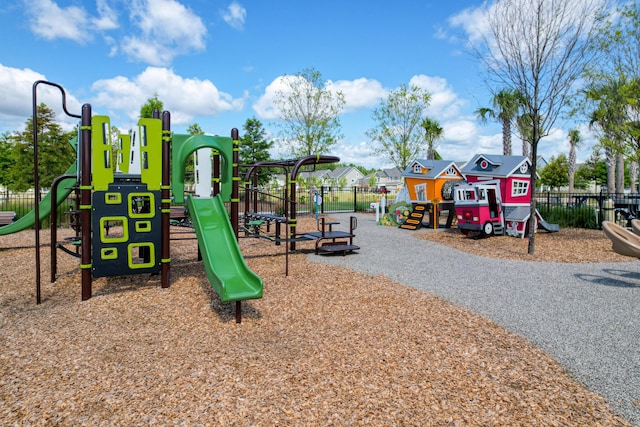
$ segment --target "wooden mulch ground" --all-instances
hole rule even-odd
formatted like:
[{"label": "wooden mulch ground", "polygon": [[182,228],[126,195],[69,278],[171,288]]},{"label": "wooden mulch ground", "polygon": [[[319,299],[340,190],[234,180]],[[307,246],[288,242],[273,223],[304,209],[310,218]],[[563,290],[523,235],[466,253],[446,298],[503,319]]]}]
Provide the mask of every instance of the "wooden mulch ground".
[{"label": "wooden mulch ground", "polygon": [[[629,426],[609,410],[603,398],[587,390],[550,357],[524,339],[504,330],[485,318],[417,290],[404,287],[381,276],[371,277],[344,269],[306,262],[304,253],[291,254],[289,277],[284,276],[284,249],[259,239],[241,239],[241,247],[250,267],[265,280],[264,298],[243,303],[243,324],[235,324],[233,304],[221,304],[208,283],[193,240],[172,241],[171,288],[161,289],[157,277],[137,276],[94,279],[92,299],[81,303],[78,260],[60,253],[59,280],[48,284],[48,247],[42,247],[43,304],[35,305],[33,231],[0,237],[0,423],[4,425],[192,425],[238,426],[471,425]],[[561,232],[553,236],[567,238],[578,246],[594,247],[593,239]],[[436,232],[423,236],[456,246],[456,235]],[[487,246],[502,242],[502,237],[473,242],[486,256]],[[538,235],[536,257],[546,257],[545,235]],[[301,220],[299,229],[315,229],[315,223]],[[552,245],[559,250],[569,244],[565,241]],[[42,243],[48,242],[48,232],[42,231]]]},{"label": "wooden mulch ground", "polygon": [[508,236],[492,236],[488,238],[468,238],[455,229],[426,230],[414,236],[437,242],[459,250],[481,256],[505,259],[532,261],[580,263],[632,261],[636,259],[617,254],[612,249],[611,242],[601,230],[563,228],[558,232],[551,233],[543,231],[537,232],[534,238],[534,251],[533,255],[528,254],[529,238],[520,239]]}]

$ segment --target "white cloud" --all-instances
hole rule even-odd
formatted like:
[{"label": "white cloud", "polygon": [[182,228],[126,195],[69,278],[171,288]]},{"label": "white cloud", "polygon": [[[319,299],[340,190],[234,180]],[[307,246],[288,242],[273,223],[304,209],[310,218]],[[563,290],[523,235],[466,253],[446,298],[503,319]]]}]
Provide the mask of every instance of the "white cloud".
[{"label": "white cloud", "polygon": [[38,35],[48,40],[61,39],[69,39],[81,44],[93,39],[93,33],[97,31],[112,30],[118,27],[117,15],[105,0],[96,0],[97,16],[92,16],[83,8],[75,6],[60,7],[54,0],[25,0],[24,2],[27,13],[30,17],[30,28],[34,34]]},{"label": "white cloud", "polygon": [[263,120],[276,120],[280,115],[278,110],[274,103],[274,101],[280,92],[281,93],[290,90],[290,84],[287,83],[287,79],[295,78],[295,76],[279,76],[272,81],[265,89],[263,93],[259,98],[252,106],[256,113],[256,117]]},{"label": "white cloud", "polygon": [[[0,130],[5,131],[22,131],[27,120],[32,114],[32,89],[35,82],[41,80],[47,80],[45,76],[30,69],[21,69],[4,66],[0,63],[0,85],[3,89],[3,94],[0,98]],[[67,130],[77,123],[77,119],[67,116],[62,109],[62,96],[60,90],[52,86],[40,83],[37,88],[37,104],[44,103],[55,112],[57,121]],[[81,114],[81,104],[70,94],[65,92],[68,111],[73,114]]]},{"label": "white cloud", "polygon": [[423,75],[416,75],[411,78],[410,85],[414,85],[426,90],[431,94],[431,99],[429,107],[429,112],[438,120],[445,120],[460,116],[461,109],[466,106],[466,101],[462,100],[458,96],[448,84],[446,79],[441,77],[434,77]]},{"label": "white cloud", "polygon": [[339,157],[341,163],[351,163],[369,168],[389,168],[395,166],[383,159],[374,151],[369,141],[362,141],[353,145],[339,144],[333,147],[331,154]]},{"label": "white cloud", "polygon": [[460,27],[466,33],[469,42],[473,43],[482,39],[489,30],[487,17],[488,9],[484,2],[481,6],[474,8],[468,8],[449,18],[448,22],[451,27],[455,28]]},{"label": "white cloud", "polygon": [[110,30],[118,28],[118,19],[117,14],[114,9],[111,8],[107,2],[107,0],[96,0],[96,5],[99,17],[92,18],[92,22],[95,28],[102,30]]},{"label": "white cloud", "polygon": [[246,95],[241,98],[234,98],[229,94],[220,91],[211,81],[194,78],[185,78],[174,73],[172,69],[153,67],[148,67],[140,74],[131,79],[120,76],[95,82],[92,87],[96,94],[92,101],[95,106],[109,109],[109,114],[117,118],[118,111],[125,111],[126,116],[119,119],[129,119],[132,123],[136,122],[139,115],[140,107],[150,98],[157,94],[159,99],[164,103],[164,108],[170,111],[172,115],[172,124],[179,125],[190,124],[196,116],[214,116],[226,111],[239,111],[243,108]]},{"label": "white cloud", "polygon": [[206,47],[204,41],[207,31],[200,17],[180,3],[174,0],[134,0],[130,7],[130,20],[141,30],[141,34],[123,38],[121,49],[132,59],[153,65],[168,65],[176,55],[202,50]]},{"label": "white cloud", "polygon": [[90,29],[86,24],[89,19],[87,12],[82,8],[74,6],[70,6],[63,8],[59,7],[58,4],[51,0],[25,0],[24,3],[27,13],[30,17],[30,29],[36,34],[46,39],[51,40],[60,38],[73,40],[79,43],[83,43],[91,37]]},{"label": "white cloud", "polygon": [[[379,103],[381,99],[386,97],[387,92],[378,81],[370,79],[361,78],[351,81],[347,80],[331,81],[326,82],[326,89],[335,92],[341,91],[345,97],[345,101],[344,112],[352,112],[373,107]],[[266,120],[274,120],[278,118],[279,114],[277,108],[274,104],[274,100],[279,93],[287,93],[290,89],[291,84],[287,83],[288,79],[301,78],[297,76],[286,75],[275,78],[265,89],[263,93],[257,101],[253,104],[253,108],[258,118]]]},{"label": "white cloud", "polygon": [[234,29],[241,30],[243,29],[247,13],[245,8],[241,5],[234,1],[229,5],[225,11],[221,12],[221,15],[225,22]]},{"label": "white cloud", "polygon": [[350,81],[348,80],[328,81],[326,88],[334,92],[341,91],[345,98],[345,103],[344,112],[356,111],[376,106],[382,99],[386,98],[388,91],[383,88],[380,82],[376,80],[363,78]]}]

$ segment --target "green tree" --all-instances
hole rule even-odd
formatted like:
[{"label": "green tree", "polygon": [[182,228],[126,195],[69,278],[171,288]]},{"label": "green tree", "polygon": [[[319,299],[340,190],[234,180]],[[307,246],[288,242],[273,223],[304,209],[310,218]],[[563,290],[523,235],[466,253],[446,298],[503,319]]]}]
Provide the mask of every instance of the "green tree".
[{"label": "green tree", "polygon": [[[590,37],[597,29],[599,22],[597,18],[601,10],[601,2],[597,0],[582,0],[578,2],[547,0],[532,0],[524,2],[519,0],[502,0],[487,6],[486,33],[481,36],[479,43],[474,43],[476,56],[486,71],[488,80],[516,91],[522,95],[522,113],[528,114],[531,120],[531,183],[532,191],[529,230],[535,229],[537,164],[538,142],[550,132],[559,116],[567,107],[573,85],[583,72],[586,63],[593,60],[597,53],[589,49]],[[528,253],[534,255],[535,233],[530,233]]]},{"label": "green tree", "polygon": [[421,126],[425,119],[425,112],[430,102],[431,95],[425,90],[413,85],[409,87],[403,83],[397,90],[390,92],[386,100],[381,101],[380,105],[373,110],[372,117],[376,123],[375,127],[368,130],[366,134],[376,146],[376,152],[392,163],[400,170],[404,170],[411,161],[426,154],[426,148]]},{"label": "green tree", "polygon": [[502,124],[503,144],[503,155],[512,155],[511,128],[512,123],[518,114],[518,112],[524,100],[520,92],[516,90],[508,89],[502,89],[493,96],[492,103],[493,108],[483,107],[478,108],[475,113],[482,123],[486,124],[490,118],[498,121]]},{"label": "green tree", "polygon": [[585,182],[587,187],[592,184],[603,187],[607,185],[607,168],[606,163],[603,159],[600,146],[595,146],[590,156],[576,171],[576,182]]},{"label": "green tree", "polygon": [[320,72],[312,68],[308,68],[292,76],[285,76],[283,80],[287,89],[277,91],[274,103],[278,110],[282,121],[281,132],[284,142],[288,147],[290,154],[296,157],[304,157],[312,155],[328,153],[342,136],[340,132],[341,126],[339,118],[343,111],[345,102],[344,95],[340,92],[333,92],[327,88]]},{"label": "green tree", "polygon": [[375,172],[373,172],[369,178],[368,180],[368,184],[371,189],[375,188],[377,184],[377,177]]},{"label": "green tree", "polygon": [[[76,151],[68,142],[75,136],[75,132],[65,133],[59,124],[55,123],[55,113],[42,102],[37,108],[38,120],[37,137],[38,143],[39,181],[43,188],[52,183],[55,178],[63,174],[76,159]],[[24,131],[10,137],[13,145],[12,158],[14,162],[11,166],[8,173],[8,187],[16,192],[25,191],[34,186],[33,173],[33,120],[31,116],[26,123]]]},{"label": "green tree", "polygon": [[549,162],[542,171],[540,179],[541,184],[551,187],[552,190],[556,190],[561,187],[566,186],[569,182],[568,160],[566,154],[560,154],[556,157],[552,157]]},{"label": "green tree", "polygon": [[6,132],[1,134],[0,135],[0,186],[6,187],[10,182],[10,172],[11,166],[14,162],[12,155],[13,155],[13,144],[10,132]]},{"label": "green tree", "polygon": [[[247,119],[243,127],[245,133],[240,138],[239,156],[241,164],[249,165],[257,163],[271,160],[270,150],[275,143],[266,139],[267,133],[260,121],[254,117]],[[265,168],[261,168],[257,172],[258,180],[258,184],[262,185],[269,182],[272,171]]]},{"label": "green tree", "polygon": [[343,176],[338,179],[337,185],[340,191],[341,190],[343,189],[348,185],[347,178]]},{"label": "green tree", "polygon": [[140,118],[152,118],[154,109],[160,112],[164,111],[163,110],[163,102],[158,98],[158,94],[155,92],[153,97],[148,99],[142,106],[140,112]]},{"label": "green tree", "polygon": [[[195,181],[195,172],[196,156],[200,156],[203,151],[199,150],[191,156],[186,161],[184,166],[185,168],[185,182],[192,185]],[[193,123],[187,127],[186,132],[191,135],[204,135],[205,133],[201,128],[198,123]],[[160,103],[159,108],[162,109],[162,103]]]},{"label": "green tree", "polygon": [[584,74],[587,88],[584,92],[585,103],[579,108],[584,112],[593,128],[597,131],[601,144],[610,155],[607,159],[608,171],[608,188],[617,192],[623,191],[624,183],[624,163],[626,158],[635,163],[640,156],[640,105],[638,101],[640,94],[640,42],[640,10],[636,1],[628,1],[605,19],[604,24],[592,39],[591,50],[603,56],[602,60],[590,62]]},{"label": "green tree", "polygon": [[436,140],[442,138],[444,132],[442,128],[437,120],[427,117],[422,121],[421,126],[425,131],[425,139],[427,143],[427,160],[434,160],[436,155],[435,149],[434,145]]},{"label": "green tree", "polygon": [[568,136],[570,145],[570,149],[568,159],[568,172],[569,178],[568,182],[569,190],[568,188],[569,193],[574,192],[575,181],[576,163],[576,151],[577,147],[581,144],[581,138],[579,130],[573,129],[568,132]]},{"label": "green tree", "polygon": [[624,191],[624,171],[623,167],[624,161],[624,155],[626,150],[624,128],[627,121],[626,116],[627,105],[620,91],[625,82],[617,81],[606,81],[602,83],[596,83],[586,89],[585,94],[587,100],[592,107],[589,125],[591,129],[595,131],[599,138],[600,145],[604,148],[607,155],[608,177],[607,187],[612,191],[620,193]]}]

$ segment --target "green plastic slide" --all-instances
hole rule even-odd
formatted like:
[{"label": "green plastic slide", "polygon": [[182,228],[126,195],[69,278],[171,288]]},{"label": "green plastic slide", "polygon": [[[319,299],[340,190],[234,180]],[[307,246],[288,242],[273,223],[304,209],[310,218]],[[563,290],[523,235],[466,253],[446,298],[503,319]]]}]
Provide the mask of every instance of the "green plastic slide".
[{"label": "green plastic slide", "polygon": [[212,286],[219,296],[222,302],[238,301],[261,298],[263,291],[263,281],[246,264],[239,247],[228,215],[221,197],[217,196],[213,198],[195,198],[189,195],[187,204],[197,237],[207,276]]},{"label": "green plastic slide", "polygon": [[[25,215],[9,225],[0,226],[0,236],[14,233],[33,227],[35,223],[35,208]],[[65,201],[65,200],[72,191],[76,184],[76,178],[65,178],[59,185],[57,195],[56,206],[58,206]],[[50,215],[51,207],[51,193],[49,192],[41,201],[39,205],[39,216],[41,221]],[[70,175],[76,173],[76,165],[75,163],[64,173]]]}]

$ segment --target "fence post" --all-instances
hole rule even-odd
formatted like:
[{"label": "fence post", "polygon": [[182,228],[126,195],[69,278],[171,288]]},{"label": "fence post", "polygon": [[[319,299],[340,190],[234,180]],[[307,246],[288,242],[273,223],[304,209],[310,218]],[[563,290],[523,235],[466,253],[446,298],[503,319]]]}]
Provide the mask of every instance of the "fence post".
[{"label": "fence post", "polygon": [[357,187],[353,186],[353,193],[354,207],[353,205],[354,213],[358,212],[357,211]]},{"label": "fence post", "polygon": [[321,213],[324,214],[325,196],[325,189],[324,185],[321,185],[320,189],[321,203],[320,205]]},{"label": "fence post", "polygon": [[547,210],[550,209],[550,191],[547,191],[547,207],[546,205]]}]

